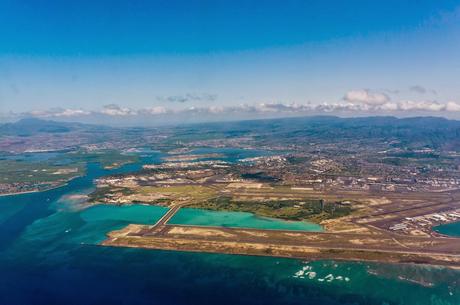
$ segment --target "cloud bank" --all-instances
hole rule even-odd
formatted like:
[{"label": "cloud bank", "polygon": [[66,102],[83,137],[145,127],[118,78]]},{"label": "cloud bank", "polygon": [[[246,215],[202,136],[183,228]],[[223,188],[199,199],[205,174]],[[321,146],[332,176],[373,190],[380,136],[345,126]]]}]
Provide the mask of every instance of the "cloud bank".
[{"label": "cloud bank", "polygon": [[380,93],[376,92],[377,93],[370,92],[370,90],[353,90],[346,93],[343,99],[347,102],[349,103],[356,104],[363,103],[361,104],[374,105],[381,105],[386,103],[390,101],[390,97],[384,93]]},{"label": "cloud bank", "polygon": [[188,93],[184,95],[166,96],[161,96],[157,97],[157,100],[164,102],[178,103],[195,102],[212,102],[216,100],[218,95],[205,93],[201,94],[198,94]]},{"label": "cloud bank", "polygon": [[[444,103],[433,100],[392,100],[387,94],[378,92],[373,92],[367,89],[362,90],[353,90],[346,93],[343,99],[347,108],[357,111],[371,111],[376,112],[380,111],[387,112],[411,112],[415,111],[430,112],[460,112],[460,103],[449,101]],[[410,89],[423,94],[427,92],[427,89],[419,86],[415,86]]]},{"label": "cloud bank", "polygon": [[[300,116],[324,114],[353,116],[364,115],[393,115],[400,116],[423,115],[454,116],[460,119],[460,103],[453,101],[442,102],[435,100],[401,100],[393,99],[386,93],[364,89],[347,91],[340,100],[332,103],[276,103],[266,103],[244,104],[232,106],[217,105],[205,106],[191,106],[182,108],[163,106],[155,106],[138,109],[114,104],[105,105],[100,109],[94,110],[57,108],[19,113],[12,113],[0,115],[3,118],[8,116],[14,118],[33,117],[63,120],[70,119],[87,122],[104,122],[110,120],[114,121],[123,119],[134,123],[142,119],[146,122],[160,122],[173,123],[189,121],[228,120],[281,117],[286,116]],[[173,97],[166,98],[174,102],[185,103],[184,99],[188,101],[205,99],[212,100],[213,96],[202,96],[185,95],[180,98]]]}]

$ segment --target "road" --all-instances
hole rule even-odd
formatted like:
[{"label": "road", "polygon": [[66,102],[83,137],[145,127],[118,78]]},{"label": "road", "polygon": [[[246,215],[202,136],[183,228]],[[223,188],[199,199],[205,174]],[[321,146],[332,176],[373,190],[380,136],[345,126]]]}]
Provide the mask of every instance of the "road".
[{"label": "road", "polygon": [[151,234],[155,234],[161,231],[165,228],[166,223],[170,221],[174,215],[178,212],[182,205],[178,204],[170,208],[154,225],[150,228],[149,233]]}]

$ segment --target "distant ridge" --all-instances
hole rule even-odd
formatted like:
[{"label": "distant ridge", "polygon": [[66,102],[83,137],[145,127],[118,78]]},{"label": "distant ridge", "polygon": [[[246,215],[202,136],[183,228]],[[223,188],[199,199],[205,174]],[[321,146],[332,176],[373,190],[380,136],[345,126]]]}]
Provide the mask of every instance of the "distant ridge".
[{"label": "distant ridge", "polygon": [[[40,133],[66,133],[80,129],[94,129],[95,127],[102,128],[99,126],[79,123],[69,122],[59,122],[50,120],[46,120],[35,118],[25,118],[16,122],[0,125],[0,135],[23,136],[29,136]],[[110,128],[108,127],[101,127],[104,128]]]},{"label": "distant ridge", "polygon": [[399,118],[388,116],[383,116],[344,118],[333,116],[312,116],[306,117],[266,119],[186,124],[160,127],[129,127],[121,128],[70,122],[61,122],[45,120],[34,118],[26,118],[13,123],[8,123],[0,126],[0,136],[31,136],[37,134],[63,134],[71,132],[79,132],[91,135],[97,135],[105,131],[114,131],[135,133],[144,130],[171,130],[179,133],[184,140],[191,140],[187,135],[197,131],[201,134],[207,134],[211,138],[221,138],[246,137],[255,134],[260,138],[264,138],[268,144],[274,136],[285,145],[290,145],[301,141],[314,142],[330,142],[338,139],[350,141],[372,141],[377,144],[382,142],[396,141],[402,145],[410,143],[412,147],[441,147],[452,150],[458,150],[460,146],[460,121],[437,117],[421,117]]}]

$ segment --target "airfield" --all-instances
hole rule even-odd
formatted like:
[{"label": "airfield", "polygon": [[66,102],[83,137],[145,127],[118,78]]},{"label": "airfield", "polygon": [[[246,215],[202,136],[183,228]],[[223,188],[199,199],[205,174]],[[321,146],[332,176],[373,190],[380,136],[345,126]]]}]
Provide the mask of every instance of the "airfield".
[{"label": "airfield", "polygon": [[[266,198],[292,198],[319,197],[328,200],[357,200],[367,203],[354,214],[321,222],[326,232],[315,232],[218,227],[189,225],[174,225],[167,223],[181,208],[191,203],[185,202],[173,204],[167,213],[154,225],[138,225],[132,224],[120,230],[110,232],[101,245],[181,251],[185,251],[297,258],[310,260],[325,259],[355,261],[370,261],[396,263],[412,263],[438,265],[460,268],[460,239],[441,235],[433,231],[432,227],[439,224],[458,220],[460,208],[460,191],[422,193],[410,192],[349,192],[345,191],[326,194],[297,187],[280,191],[258,188],[231,188],[232,196],[262,200]],[[229,187],[218,190],[228,192]]]}]

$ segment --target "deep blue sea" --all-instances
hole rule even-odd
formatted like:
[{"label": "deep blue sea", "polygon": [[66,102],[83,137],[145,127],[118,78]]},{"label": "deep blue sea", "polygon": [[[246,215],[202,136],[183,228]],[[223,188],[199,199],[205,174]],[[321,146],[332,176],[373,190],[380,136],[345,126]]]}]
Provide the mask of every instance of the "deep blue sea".
[{"label": "deep blue sea", "polygon": [[[410,305],[425,304],[460,305],[460,271],[437,267],[356,263],[341,263],[330,261],[305,262],[300,260],[213,254],[187,253],[137,249],[114,248],[98,246],[107,232],[131,223],[153,223],[165,212],[165,208],[140,205],[119,207],[113,206],[95,206],[85,209],[80,200],[68,195],[89,193],[93,188],[93,179],[110,173],[134,171],[140,168],[141,164],[128,165],[116,170],[103,170],[96,164],[89,164],[86,176],[74,179],[67,186],[44,192],[0,197],[0,305],[31,304],[105,304],[159,304],[163,305],[212,304],[323,304],[327,305],[344,304],[405,304]],[[153,153],[142,162],[159,162],[161,155]],[[258,221],[267,226],[267,219]],[[243,215],[246,222],[250,215]]]}]

